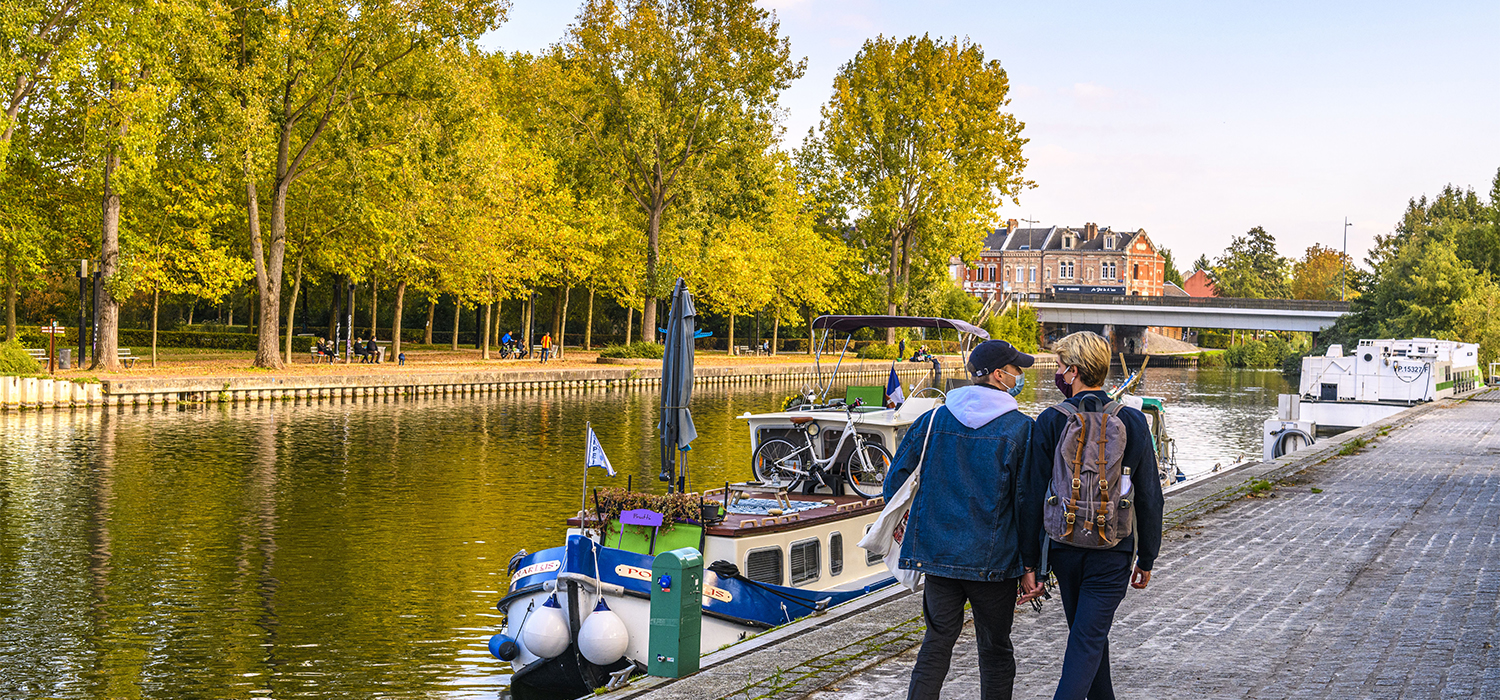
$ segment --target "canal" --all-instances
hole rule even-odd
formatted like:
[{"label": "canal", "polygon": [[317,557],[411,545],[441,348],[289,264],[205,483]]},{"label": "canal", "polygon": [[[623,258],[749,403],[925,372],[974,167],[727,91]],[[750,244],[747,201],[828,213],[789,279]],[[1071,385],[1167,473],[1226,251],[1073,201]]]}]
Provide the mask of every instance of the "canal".
[{"label": "canal", "polygon": [[[591,421],[620,475],[612,480],[594,469],[590,483],[656,487],[655,391],[562,391],[462,399],[365,400],[305,405],[234,405],[0,415],[0,698],[503,698],[509,666],[488,657],[484,644],[499,620],[493,606],[504,586],[507,560],[518,548],[540,549],[560,543],[562,519],[579,508],[584,424]],[[1190,475],[1258,455],[1260,421],[1272,416],[1285,380],[1272,371],[1152,369],[1139,393],[1165,397],[1169,431],[1177,439],[1179,463]],[[748,478],[748,433],[734,415],[775,409],[793,388],[785,386],[700,387],[692,404],[699,432],[689,467],[696,483],[706,486]],[[1021,404],[1031,416],[1059,398],[1049,372],[1029,373]]]}]

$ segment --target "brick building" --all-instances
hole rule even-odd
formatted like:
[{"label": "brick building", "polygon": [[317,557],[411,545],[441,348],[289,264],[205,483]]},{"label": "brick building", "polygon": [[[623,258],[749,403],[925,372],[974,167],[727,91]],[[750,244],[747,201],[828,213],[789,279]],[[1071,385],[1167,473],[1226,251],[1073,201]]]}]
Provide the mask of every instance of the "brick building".
[{"label": "brick building", "polygon": [[1089,223],[1082,227],[1018,228],[1016,220],[1010,220],[1005,228],[995,230],[988,236],[978,259],[971,264],[954,260],[949,274],[968,293],[982,299],[1008,291],[1034,298],[1057,291],[1147,296],[1162,296],[1164,289],[1164,261],[1144,230],[1118,232]]},{"label": "brick building", "polygon": [[1184,280],[1184,289],[1190,296],[1199,297],[1213,297],[1217,296],[1215,285],[1209,276],[1206,271],[1200,269],[1193,272],[1189,277]]}]

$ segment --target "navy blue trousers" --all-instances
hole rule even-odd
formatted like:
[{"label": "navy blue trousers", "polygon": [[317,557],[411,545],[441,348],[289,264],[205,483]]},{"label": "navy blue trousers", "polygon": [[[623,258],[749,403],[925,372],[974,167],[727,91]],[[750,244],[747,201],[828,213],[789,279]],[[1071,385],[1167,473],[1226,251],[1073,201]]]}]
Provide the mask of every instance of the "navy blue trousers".
[{"label": "navy blue trousers", "polygon": [[1132,553],[1123,551],[1093,550],[1053,546],[1049,553],[1049,563],[1057,579],[1066,617],[1070,630],[1060,678],[1053,700],[1115,700],[1110,678],[1107,638],[1117,609],[1126,594],[1132,568]]},{"label": "navy blue trousers", "polygon": [[1018,579],[995,581],[971,581],[926,575],[922,610],[927,627],[912,673],[908,693],[908,700],[937,700],[950,666],[954,646],[963,628],[965,602],[972,608],[977,642],[981,700],[1009,700],[1012,696],[1016,665],[1010,633],[1013,620]]}]

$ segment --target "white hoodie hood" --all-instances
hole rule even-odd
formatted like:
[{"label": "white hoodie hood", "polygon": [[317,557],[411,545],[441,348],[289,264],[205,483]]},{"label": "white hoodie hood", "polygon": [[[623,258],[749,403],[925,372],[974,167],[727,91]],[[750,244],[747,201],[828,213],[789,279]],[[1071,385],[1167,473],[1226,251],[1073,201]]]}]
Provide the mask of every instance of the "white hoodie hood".
[{"label": "white hoodie hood", "polygon": [[973,429],[979,428],[1007,412],[1018,409],[1018,402],[1005,391],[979,386],[969,385],[954,389],[947,394],[945,404],[953,415],[968,428]]}]

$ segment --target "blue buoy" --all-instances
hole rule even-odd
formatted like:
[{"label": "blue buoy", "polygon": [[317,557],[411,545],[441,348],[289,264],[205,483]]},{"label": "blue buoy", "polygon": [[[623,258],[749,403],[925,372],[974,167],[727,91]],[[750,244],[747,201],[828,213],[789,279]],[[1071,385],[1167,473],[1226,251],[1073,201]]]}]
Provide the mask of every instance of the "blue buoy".
[{"label": "blue buoy", "polygon": [[497,658],[504,661],[511,661],[518,657],[519,651],[519,646],[515,640],[503,633],[497,633],[491,637],[488,643],[488,648],[491,654]]}]

